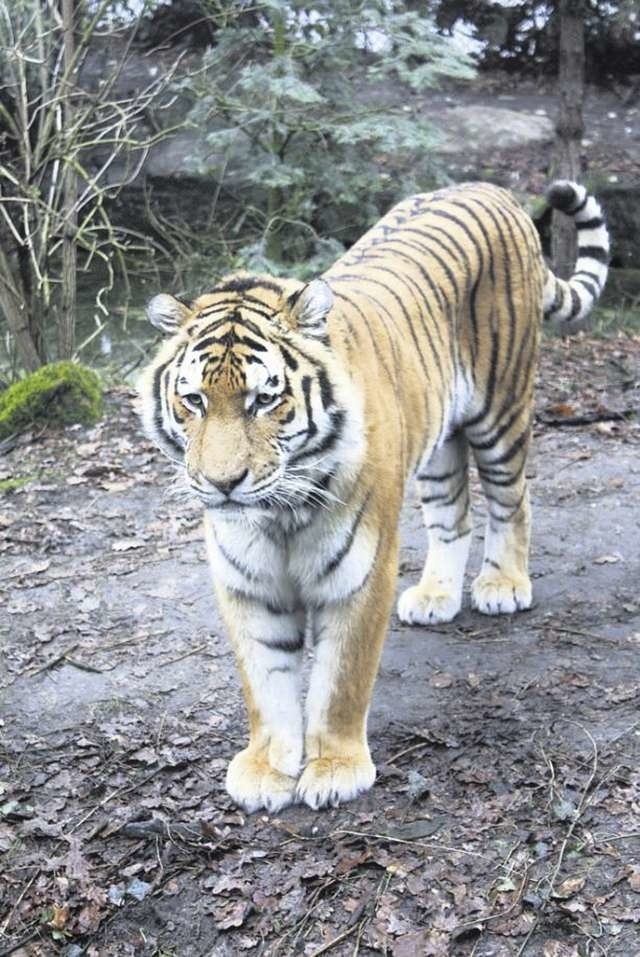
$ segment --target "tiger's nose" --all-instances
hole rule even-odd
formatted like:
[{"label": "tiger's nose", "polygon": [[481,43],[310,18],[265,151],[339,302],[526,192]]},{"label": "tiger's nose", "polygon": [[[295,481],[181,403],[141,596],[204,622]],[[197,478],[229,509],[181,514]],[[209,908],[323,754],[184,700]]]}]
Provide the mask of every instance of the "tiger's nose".
[{"label": "tiger's nose", "polygon": [[228,495],[232,492],[232,490],[242,482],[248,473],[248,468],[241,473],[230,479],[223,481],[215,481],[209,480],[214,487],[223,494]]}]

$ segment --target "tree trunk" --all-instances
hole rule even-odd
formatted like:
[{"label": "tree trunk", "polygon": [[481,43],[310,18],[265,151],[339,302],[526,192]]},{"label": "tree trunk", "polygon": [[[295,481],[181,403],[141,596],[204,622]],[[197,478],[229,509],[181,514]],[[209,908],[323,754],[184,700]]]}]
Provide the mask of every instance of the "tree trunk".
[{"label": "tree trunk", "polygon": [[[584,39],[584,0],[560,0],[558,96],[559,106],[556,122],[556,154],[555,177],[573,180],[580,179],[580,144],[584,133],[583,114],[584,92],[584,64],[585,60]],[[554,210],[552,225],[552,256],[554,272],[565,279],[571,275],[575,264],[576,248],[575,228],[573,222],[562,213]]]},{"label": "tree trunk", "polygon": [[30,372],[34,371],[42,365],[42,360],[31,332],[29,321],[28,300],[24,290],[20,288],[20,279],[12,268],[8,257],[0,243],[0,310],[4,315],[14,340],[21,366]]},{"label": "tree trunk", "polygon": [[[71,162],[72,157],[67,154],[64,159],[63,224],[61,285],[61,304],[58,325],[58,350],[60,359],[67,359],[72,356],[75,344],[77,249],[76,243],[77,221],[76,201],[77,197],[77,178]],[[63,95],[63,113],[65,128],[70,129],[73,122],[72,84],[71,67],[74,55],[74,0],[61,0],[64,50],[63,63],[66,79]]]}]

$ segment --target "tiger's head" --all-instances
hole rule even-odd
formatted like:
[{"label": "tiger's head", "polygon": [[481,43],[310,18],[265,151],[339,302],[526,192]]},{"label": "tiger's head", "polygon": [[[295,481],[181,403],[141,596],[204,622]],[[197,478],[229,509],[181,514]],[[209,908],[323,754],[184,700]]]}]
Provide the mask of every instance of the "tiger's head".
[{"label": "tiger's head", "polygon": [[333,299],[329,284],[318,278],[305,286],[298,282],[241,274],[225,278],[209,293],[188,304],[166,294],[155,295],[146,308],[150,322],[171,336],[142,375],[139,386],[143,422],[148,435],[170,458],[184,465],[190,485],[209,509],[265,508],[319,501],[332,473],[332,459],[339,450],[347,414],[343,384],[333,370],[326,325]]}]

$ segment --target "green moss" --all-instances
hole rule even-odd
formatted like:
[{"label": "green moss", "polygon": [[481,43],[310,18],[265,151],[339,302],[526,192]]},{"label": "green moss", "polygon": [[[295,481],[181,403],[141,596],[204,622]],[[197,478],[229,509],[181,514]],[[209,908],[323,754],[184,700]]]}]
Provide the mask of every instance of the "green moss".
[{"label": "green moss", "polygon": [[69,361],[64,361],[45,366],[11,386],[0,394],[0,439],[21,431],[36,423],[66,424],[77,423],[91,424],[97,421],[102,413],[102,389],[99,377],[91,370]]},{"label": "green moss", "polygon": [[601,337],[622,332],[631,335],[636,335],[640,333],[640,308],[636,308],[620,306],[610,308],[601,306],[597,306],[593,311],[589,320],[588,330],[592,336]]},{"label": "green moss", "polygon": [[0,481],[0,495],[18,490],[23,487],[31,481],[32,477],[26,476],[13,478]]}]

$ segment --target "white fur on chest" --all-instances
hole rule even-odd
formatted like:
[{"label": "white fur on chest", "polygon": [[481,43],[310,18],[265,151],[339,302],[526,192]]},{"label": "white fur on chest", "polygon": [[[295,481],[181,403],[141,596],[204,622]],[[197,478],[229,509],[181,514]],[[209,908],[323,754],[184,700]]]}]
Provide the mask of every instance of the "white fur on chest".
[{"label": "white fur on chest", "polygon": [[357,591],[365,581],[374,562],[378,543],[377,536],[363,521],[358,521],[358,509],[340,508],[319,511],[307,527],[297,532],[283,532],[279,537],[257,524],[236,520],[224,520],[207,515],[205,525],[209,558],[214,577],[227,587],[267,604],[283,608],[310,607],[338,602]]}]

